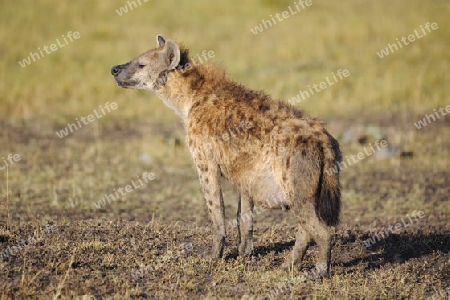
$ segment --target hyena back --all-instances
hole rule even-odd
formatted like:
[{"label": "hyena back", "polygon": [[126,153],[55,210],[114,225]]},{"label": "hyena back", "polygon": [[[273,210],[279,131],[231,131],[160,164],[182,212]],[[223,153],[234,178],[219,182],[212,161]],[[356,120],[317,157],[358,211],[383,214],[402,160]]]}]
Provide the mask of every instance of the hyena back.
[{"label": "hyena back", "polygon": [[186,140],[196,168],[213,227],[212,257],[218,258],[222,256],[226,234],[225,225],[224,205],[220,184],[220,177],[224,177],[231,181],[239,193],[238,224],[239,237],[238,254],[243,255],[252,254],[253,213],[254,205],[272,209],[292,209],[298,220],[298,228],[295,245],[290,256],[282,266],[288,268],[296,266],[301,267],[301,262],[311,238],[319,246],[319,257],[316,265],[319,277],[329,276],[332,229],[339,223],[340,205],[340,193],[339,172],[324,172],[337,167],[342,158],[338,143],[324,128],[320,122],[285,103],[274,101],[262,92],[250,90],[228,78],[220,68],[212,64],[194,65],[189,58],[187,49],[180,47],[173,41],[157,36],[157,48],[146,52],[125,64],[115,66],[110,70],[119,87],[150,90],[155,93],[182,118],[187,135]]}]

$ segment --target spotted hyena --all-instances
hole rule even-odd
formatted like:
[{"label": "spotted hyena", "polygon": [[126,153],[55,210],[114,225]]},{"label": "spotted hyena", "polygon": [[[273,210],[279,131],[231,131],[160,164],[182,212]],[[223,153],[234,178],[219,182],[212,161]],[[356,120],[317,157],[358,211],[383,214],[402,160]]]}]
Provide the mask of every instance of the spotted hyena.
[{"label": "spotted hyena", "polygon": [[328,175],[325,171],[338,166],[341,161],[341,155],[338,143],[325,129],[319,121],[285,103],[274,101],[265,93],[248,89],[227,77],[222,69],[213,64],[196,64],[189,58],[188,50],[158,35],[157,48],[147,51],[127,63],[112,67],[111,72],[119,87],[148,90],[157,94],[167,106],[173,109],[182,119],[186,132],[186,140],[196,168],[213,227],[212,257],[219,259],[223,254],[226,231],[223,199],[220,184],[220,177],[228,178],[239,193],[238,218],[239,243],[237,252],[241,255],[252,254],[253,213],[254,205],[274,209],[291,209],[298,219],[298,228],[295,245],[290,256],[282,266],[286,268],[297,266],[301,269],[301,262],[311,238],[317,243],[319,250],[316,275],[328,276],[331,252],[331,238],[333,227],[338,224],[340,211],[340,193],[339,172]]}]

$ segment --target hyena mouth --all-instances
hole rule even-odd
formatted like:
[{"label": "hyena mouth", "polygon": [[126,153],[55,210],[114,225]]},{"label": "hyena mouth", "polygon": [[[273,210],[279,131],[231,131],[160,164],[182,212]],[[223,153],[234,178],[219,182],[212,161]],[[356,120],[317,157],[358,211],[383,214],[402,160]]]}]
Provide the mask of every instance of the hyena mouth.
[{"label": "hyena mouth", "polygon": [[120,81],[120,80],[116,78],[116,82],[119,87],[126,88],[130,88],[135,86],[139,83],[136,81]]}]

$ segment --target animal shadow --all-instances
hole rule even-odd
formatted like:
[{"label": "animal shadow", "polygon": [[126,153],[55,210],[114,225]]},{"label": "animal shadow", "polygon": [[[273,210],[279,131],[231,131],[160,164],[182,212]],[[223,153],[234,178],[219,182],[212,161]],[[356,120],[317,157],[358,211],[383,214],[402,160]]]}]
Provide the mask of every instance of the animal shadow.
[{"label": "animal shadow", "polygon": [[[450,253],[450,234],[446,233],[432,233],[426,234],[420,230],[416,233],[410,233],[392,234],[385,238],[378,241],[374,244],[368,247],[362,246],[367,251],[372,253],[351,259],[343,264],[344,267],[350,267],[358,265],[362,263],[367,263],[366,269],[372,270],[377,269],[388,263],[396,263],[401,264],[413,258],[420,258],[424,256],[429,255],[435,252]],[[367,234],[363,236],[363,241],[370,236]],[[361,241],[357,239],[356,243],[361,243]],[[346,244],[345,238],[342,243]]]}]

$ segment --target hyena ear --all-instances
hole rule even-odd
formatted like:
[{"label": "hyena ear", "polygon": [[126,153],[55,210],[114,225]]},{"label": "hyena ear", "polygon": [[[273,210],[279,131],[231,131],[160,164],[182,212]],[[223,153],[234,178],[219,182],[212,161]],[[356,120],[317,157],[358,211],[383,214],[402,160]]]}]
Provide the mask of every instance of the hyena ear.
[{"label": "hyena ear", "polygon": [[163,52],[164,58],[168,63],[168,69],[174,69],[177,67],[180,62],[180,49],[178,45],[174,42],[168,39],[165,43]]},{"label": "hyena ear", "polygon": [[160,36],[162,35],[157,35],[157,43],[158,47],[164,46],[166,41],[165,41],[164,37]]}]

